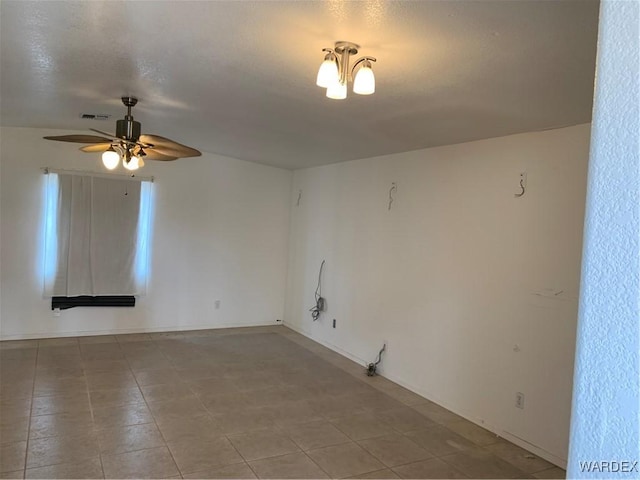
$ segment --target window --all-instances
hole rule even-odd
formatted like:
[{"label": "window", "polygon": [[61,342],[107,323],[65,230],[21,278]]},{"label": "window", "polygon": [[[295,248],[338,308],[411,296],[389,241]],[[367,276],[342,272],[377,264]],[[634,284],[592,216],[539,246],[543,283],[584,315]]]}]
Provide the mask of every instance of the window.
[{"label": "window", "polygon": [[49,172],[47,180],[47,196],[45,237],[45,295],[50,297],[109,296],[123,296],[142,295],[146,293],[150,236],[151,194],[151,182],[122,176],[103,176],[63,172]]}]

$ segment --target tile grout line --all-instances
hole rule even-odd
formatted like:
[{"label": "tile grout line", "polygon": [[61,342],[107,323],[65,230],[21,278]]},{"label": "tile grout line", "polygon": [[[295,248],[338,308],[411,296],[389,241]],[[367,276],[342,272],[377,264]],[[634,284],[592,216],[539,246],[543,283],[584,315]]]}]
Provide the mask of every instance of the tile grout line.
[{"label": "tile grout line", "polygon": [[225,433],[224,437],[243,460],[244,462],[252,472],[256,478],[260,478],[247,460],[236,447],[226,434]]},{"label": "tile grout line", "polygon": [[[500,456],[485,447],[496,445],[500,442],[495,443],[489,444],[481,446],[482,449],[495,456],[501,460],[517,468],[527,474],[532,476],[537,473],[554,468],[561,468],[556,465],[552,464],[541,457],[530,452],[525,449],[516,445],[516,447],[520,448],[528,453],[526,454],[535,455],[536,459],[544,461],[551,464],[553,467],[547,467],[536,470],[532,472],[526,472],[519,467],[512,463],[508,460]],[[500,437],[498,437],[502,440],[509,441]]]},{"label": "tile grout line", "polygon": [[[364,448],[357,443],[357,442],[344,432],[337,426],[332,423],[330,419],[322,415],[323,421],[331,425],[348,438],[350,442],[339,443],[335,445],[330,445],[318,448],[327,448],[325,447],[340,445],[348,443],[353,443],[357,445],[361,448]],[[313,450],[311,449],[306,451],[292,438],[288,436],[289,439],[301,449],[301,452],[314,464],[323,472],[330,478],[333,478],[331,474],[322,468],[307,452]],[[288,340],[288,341],[292,341],[284,336],[278,331],[277,335]],[[315,352],[309,350],[315,357],[322,358]],[[376,469],[369,472],[364,472],[364,474],[374,472],[380,469]],[[383,465],[386,465],[381,461],[379,462]]]},{"label": "tile grout line", "polygon": [[[293,438],[285,431],[281,429],[284,435],[286,433],[286,437],[291,441],[299,448],[301,453],[307,458],[331,479],[331,475],[326,471],[310,457],[301,445]],[[295,424],[293,425],[289,425],[289,427],[295,426]],[[274,457],[266,457],[269,458],[276,458]],[[291,452],[294,453],[298,453],[296,452]],[[289,454],[284,454],[287,455]]]},{"label": "tile grout line", "polygon": [[30,401],[29,418],[27,429],[27,437],[25,449],[25,456],[23,472],[23,478],[26,478],[26,473],[28,461],[28,457],[30,440],[31,434],[30,436],[31,423],[33,415],[32,414],[33,404],[35,392],[35,387],[37,375],[37,369],[39,354],[40,347],[39,342],[36,345],[36,355],[34,361],[34,375],[32,384],[32,388]]},{"label": "tile grout line", "polygon": [[332,478],[331,477],[330,473],[325,470],[310,456],[308,454],[306,451],[302,450],[302,453],[314,464],[323,472],[330,478]]},{"label": "tile grout line", "polygon": [[[467,474],[453,464],[449,461],[446,460],[446,457],[450,457],[456,455],[457,455],[461,452],[457,452],[449,454],[438,457],[438,459],[444,462],[448,465],[455,470],[467,475]],[[526,473],[522,471],[514,465],[508,462],[504,462],[515,469],[519,472],[523,474],[517,477],[512,477],[515,478],[526,478]]]},{"label": "tile grout line", "polygon": [[[181,477],[184,478],[184,474],[178,465],[169,446],[169,443],[166,438],[161,429],[157,423],[155,416],[149,407],[147,400],[141,387],[139,386],[140,390],[145,402],[151,413],[152,418],[154,419],[154,423],[165,443],[167,449],[172,458]],[[188,390],[196,397],[207,413],[210,418],[211,414],[201,400],[191,388],[187,382],[182,382],[185,383]],[[159,347],[155,347],[160,351],[163,356],[170,364],[172,369],[175,370],[175,364],[165,354]],[[153,337],[151,341],[155,342],[156,341]],[[137,377],[135,382],[138,383]]]},{"label": "tile grout line", "polygon": [[[240,465],[245,465],[250,468],[247,462],[243,460],[244,461],[241,461],[212,468],[215,469],[223,468]],[[212,469],[202,469],[204,470],[200,470],[193,472],[188,473],[185,475],[193,475],[210,471]],[[182,478],[184,478],[184,474],[183,473]]]},{"label": "tile grout line", "polygon": [[[220,435],[225,439],[242,459],[244,464],[252,471],[256,478],[260,478],[258,476],[249,463],[240,452],[229,438],[227,434]],[[206,406],[198,394],[194,391],[189,382],[184,382],[189,390],[194,396],[207,413],[208,417],[210,417],[214,422],[213,415]],[[167,359],[175,370],[175,364],[171,360],[167,358]],[[182,477],[184,475],[182,471],[179,467],[178,469]],[[161,435],[164,437],[161,431]],[[196,471],[191,473],[197,473]],[[224,467],[224,465],[220,467]]]},{"label": "tile grout line", "polygon": [[[251,470],[256,478],[260,478],[257,473],[246,458],[242,454],[234,444],[227,433],[222,435],[243,460],[244,464]],[[202,400],[192,388],[188,385],[189,390],[191,391],[198,400],[208,414],[212,417],[213,415],[202,401]],[[300,447],[294,440],[287,436],[299,449]],[[276,424],[274,424],[277,430],[282,431],[282,429]],[[240,432],[240,434],[246,433],[248,432]],[[301,448],[300,451],[304,454]],[[266,457],[269,458],[276,458],[274,457]],[[321,469],[321,471],[325,471]]]},{"label": "tile grout line", "polygon": [[[93,423],[93,413],[89,393],[88,384],[84,367],[84,360],[79,346],[79,342],[77,342],[82,372],[83,372],[82,377],[86,385],[86,394],[89,405],[90,412],[92,420],[92,434],[95,430]],[[62,462],[56,463],[36,466],[31,468],[44,468],[67,464],[75,464],[80,462]],[[46,416],[64,414],[73,412],[67,412],[49,413],[41,415],[32,415],[31,411],[29,424],[31,421],[31,417]],[[49,435],[51,436],[37,437],[33,440],[41,440],[54,438],[68,435]],[[55,393],[52,395],[45,395],[37,398],[44,398],[68,395],[64,393]],[[30,424],[29,426],[28,438],[31,439]],[[40,346],[38,341],[38,347],[37,360],[39,357],[39,352]],[[32,397],[32,407],[35,397],[35,390]],[[77,437],[77,434],[72,434],[71,437]],[[60,346],[68,347],[70,345],[57,345]],[[74,377],[61,377],[64,378],[76,378]],[[101,470],[102,466],[101,458],[99,458],[101,463]],[[25,478],[26,476],[26,465],[25,467]],[[37,365],[36,367],[36,375],[37,373]]]},{"label": "tile grout line", "polygon": [[[81,345],[78,340],[78,348],[79,348],[82,365],[83,373],[86,380],[87,386],[87,394],[92,422],[92,430],[95,435],[96,431],[94,412],[93,403],[91,398],[91,394],[89,390],[89,386],[86,372],[85,367],[85,360],[82,351]],[[100,446],[100,441],[96,438],[98,449],[98,457],[103,478],[106,478],[104,468]]]},{"label": "tile grout line", "polygon": [[[183,478],[183,474],[177,463],[173,454],[166,439],[163,434],[152,411],[136,376],[132,368],[126,353],[124,355],[125,359],[143,399],[146,407],[148,409],[154,424],[156,428],[164,442],[164,446],[168,452],[179,475]],[[171,365],[172,363],[166,356],[162,350],[155,344],[155,340],[149,335],[149,341],[153,343],[156,349],[160,351],[161,354]],[[118,338],[116,335],[116,339],[118,342]]]},{"label": "tile grout line", "polygon": [[[315,465],[330,478],[333,478],[330,473],[321,467],[308,453],[311,449],[305,451],[292,437],[288,436],[292,442],[298,446],[303,454]],[[350,443],[355,441],[331,422],[330,418],[322,414],[318,414],[322,417],[322,421],[334,427],[348,439],[351,441],[349,442],[343,442],[333,445],[328,445],[318,448],[322,448]],[[277,332],[277,335],[287,340],[288,341],[292,341],[279,332]],[[317,353],[309,350],[307,350],[315,356],[323,360]],[[298,344],[295,342],[291,342],[294,343]],[[303,348],[303,346],[299,345]]]}]

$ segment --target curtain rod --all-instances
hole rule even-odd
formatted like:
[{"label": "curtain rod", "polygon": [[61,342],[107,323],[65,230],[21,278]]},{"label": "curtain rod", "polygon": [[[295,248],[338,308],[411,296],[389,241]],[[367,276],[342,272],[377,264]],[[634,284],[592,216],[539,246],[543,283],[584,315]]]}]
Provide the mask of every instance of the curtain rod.
[{"label": "curtain rod", "polygon": [[53,173],[57,173],[75,175],[81,175],[105,178],[117,179],[135,181],[148,181],[152,183],[154,182],[154,176],[140,176],[132,174],[115,174],[98,172],[77,170],[62,169],[49,167],[42,167],[44,174]]}]

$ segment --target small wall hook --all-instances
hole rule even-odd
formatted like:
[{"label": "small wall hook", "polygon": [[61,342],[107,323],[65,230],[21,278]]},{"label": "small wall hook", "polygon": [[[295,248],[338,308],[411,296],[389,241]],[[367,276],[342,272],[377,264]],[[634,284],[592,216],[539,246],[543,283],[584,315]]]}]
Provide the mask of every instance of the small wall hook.
[{"label": "small wall hook", "polygon": [[519,185],[521,190],[521,192],[514,194],[514,197],[518,198],[523,196],[525,194],[526,188],[526,176],[527,178],[526,172],[521,172],[520,175]]},{"label": "small wall hook", "polygon": [[392,205],[392,204],[395,200],[393,195],[397,192],[397,183],[392,181],[389,193],[388,209],[390,212]]}]

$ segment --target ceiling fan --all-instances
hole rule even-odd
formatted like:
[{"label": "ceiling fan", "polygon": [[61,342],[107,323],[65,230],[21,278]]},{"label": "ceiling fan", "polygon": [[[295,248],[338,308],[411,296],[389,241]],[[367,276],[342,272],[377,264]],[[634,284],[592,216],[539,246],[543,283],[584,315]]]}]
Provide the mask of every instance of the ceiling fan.
[{"label": "ceiling fan", "polygon": [[141,134],[141,123],[134,120],[131,111],[138,101],[135,97],[121,97],[122,102],[127,108],[127,113],[124,119],[118,120],[116,124],[116,134],[114,135],[94,129],[89,129],[104,136],[82,135],[45,136],[44,139],[57,141],[90,144],[80,148],[81,151],[91,153],[102,152],[102,162],[108,170],[116,169],[121,160],[124,167],[129,170],[136,170],[144,165],[145,160],[171,161],[181,158],[200,156],[201,152],[197,150],[157,135]]}]

